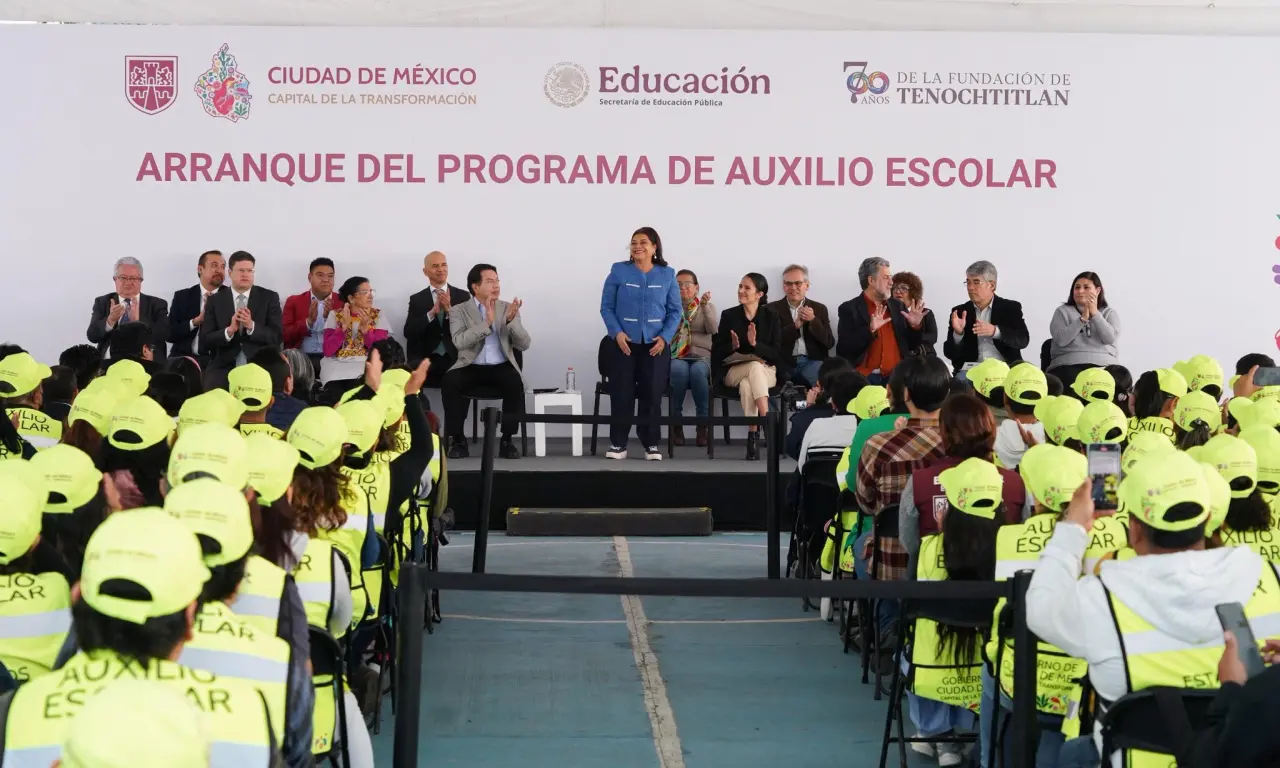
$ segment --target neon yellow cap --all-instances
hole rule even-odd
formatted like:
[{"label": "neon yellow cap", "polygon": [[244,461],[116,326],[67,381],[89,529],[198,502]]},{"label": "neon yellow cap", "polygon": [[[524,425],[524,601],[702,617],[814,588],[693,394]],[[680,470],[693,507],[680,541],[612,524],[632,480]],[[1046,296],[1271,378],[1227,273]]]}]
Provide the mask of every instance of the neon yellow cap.
[{"label": "neon yellow cap", "polygon": [[1234,436],[1227,434],[1219,434],[1210,439],[1196,455],[1198,459],[1214,465],[1231,486],[1233,498],[1243,498],[1249,496],[1255,488],[1258,477],[1258,462],[1256,453],[1252,445]]},{"label": "neon yellow cap", "polygon": [[1275,427],[1280,426],[1280,400],[1268,397],[1257,400],[1243,397],[1235,397],[1230,400],[1227,405],[1229,413],[1233,416],[1242,429],[1257,426]]},{"label": "neon yellow cap", "polygon": [[1122,443],[1128,435],[1128,418],[1121,409],[1109,400],[1093,400],[1083,407],[1078,418],[1076,430],[1081,441],[1087,444],[1096,443]]},{"label": "neon yellow cap", "polygon": [[176,688],[154,680],[121,679],[113,681],[88,699],[71,724],[60,757],[61,768],[172,768],[179,766],[206,768],[210,765],[210,747],[200,711]]},{"label": "neon yellow cap", "polygon": [[1210,503],[1210,513],[1206,523],[1206,536],[1210,536],[1219,530],[1225,522],[1229,510],[1231,499],[1231,490],[1229,485],[1214,465],[1204,462],[1199,462],[1209,489]]},{"label": "neon yellow cap", "polygon": [[112,414],[108,436],[110,444],[121,450],[132,451],[144,450],[167,440],[173,434],[175,427],[173,420],[158,403],[149,397],[141,396],[120,405]]},{"label": "neon yellow cap", "polygon": [[1201,391],[1210,386],[1215,386],[1222,390],[1224,372],[1217,360],[1202,354],[1198,354],[1185,361],[1178,362],[1173,365],[1173,369],[1181,374],[1187,382],[1188,391]]},{"label": "neon yellow cap", "polygon": [[1079,452],[1060,446],[1043,443],[1030,447],[1019,462],[1018,470],[1028,491],[1039,504],[1055,512],[1063,511],[1074,493],[1088,478],[1088,459]]},{"label": "neon yellow cap", "polygon": [[245,410],[245,405],[224,389],[213,389],[189,399],[184,403],[179,412],[178,427],[180,432],[200,424],[219,424],[230,427],[236,426]]},{"label": "neon yellow cap", "polygon": [[173,445],[168,466],[168,478],[170,486],[175,488],[193,480],[203,477],[210,477],[234,489],[241,490],[248,484],[249,470],[248,453],[244,438],[238,430],[222,424],[210,423],[192,426],[181,433]]},{"label": "neon yellow cap", "polygon": [[[100,386],[96,390],[91,387],[79,392],[74,399],[67,418],[68,426],[82,420],[90,424],[100,435],[104,435],[109,431],[112,414],[123,398],[117,396],[111,391],[114,385],[108,387]],[[93,381],[108,381],[100,378]]]},{"label": "neon yellow cap", "polygon": [[1103,368],[1090,368],[1081,372],[1072,384],[1072,390],[1085,400],[1101,400],[1110,401],[1114,399],[1116,387],[1114,377]]},{"label": "neon yellow cap", "polygon": [[262,433],[248,435],[244,440],[249,458],[249,476],[248,483],[258,494],[262,503],[271,504],[286,494],[292,482],[294,472],[299,462],[300,456],[298,450],[288,442],[274,438]]},{"label": "neon yellow cap", "polygon": [[862,388],[849,404],[847,410],[853,413],[858,419],[863,420],[879,416],[891,407],[888,391],[884,386],[874,385],[869,385]]},{"label": "neon yellow cap", "polygon": [[150,376],[142,365],[135,360],[121,359],[110,364],[105,373],[105,377],[123,386],[128,394],[135,397],[144,395],[150,385]]},{"label": "neon yellow cap", "polygon": [[1009,374],[1010,368],[1005,362],[997,358],[987,358],[969,370],[965,375],[979,394],[985,397],[990,397],[993,390],[1003,386]]},{"label": "neon yellow cap", "polygon": [[343,445],[347,442],[347,427],[343,417],[333,408],[314,406],[305,409],[299,413],[289,430],[286,439],[299,451],[300,457],[299,463],[304,467],[310,469],[329,465],[341,457]]},{"label": "neon yellow cap", "polygon": [[273,392],[271,376],[265,369],[258,365],[251,363],[233,368],[228,375],[230,394],[245,405],[247,410],[258,411],[268,407],[272,400]]},{"label": "neon yellow cap", "polygon": [[1164,368],[1156,370],[1159,390],[1166,394],[1175,397],[1181,397],[1187,394],[1188,389],[1186,379],[1178,371],[1171,369]]},{"label": "neon yellow cap", "polygon": [[395,424],[403,416],[405,408],[405,393],[403,389],[394,385],[390,385],[384,381],[376,396],[370,401],[376,408],[380,408],[384,414],[383,427],[388,428]]},{"label": "neon yellow cap", "polygon": [[1003,477],[993,463],[977,458],[970,458],[960,464],[945,470],[938,475],[938,479],[950,504],[957,509],[967,514],[986,519],[994,519],[1002,501]]},{"label": "neon yellow cap", "polygon": [[1080,440],[1077,426],[1085,405],[1076,399],[1067,396],[1048,397],[1035,410],[1035,416],[1044,425],[1047,439],[1058,445],[1063,445],[1067,440]]},{"label": "neon yellow cap", "polygon": [[1023,362],[1012,367],[1009,371],[1003,384],[1005,394],[1009,396],[1011,401],[1024,405],[1036,405],[1048,397],[1048,388],[1046,376],[1042,371],[1029,363]]},{"label": "neon yellow cap", "polygon": [[[34,487],[17,473],[0,473],[0,508],[5,511],[0,517],[0,565],[5,565],[27,554],[31,549],[41,531],[43,499]],[[0,462],[0,466],[27,462],[19,459]]]},{"label": "neon yellow cap", "polygon": [[24,352],[10,355],[0,361],[0,397],[8,398],[21,397],[33,391],[52,374],[50,367],[37,362],[30,354]]},{"label": "neon yellow cap", "polygon": [[[1210,514],[1210,490],[1202,468],[1196,460],[1184,453],[1175,451],[1171,454],[1145,458],[1136,462],[1129,473],[1120,483],[1117,494],[1120,502],[1120,510],[1158,530],[1173,532],[1189,530],[1205,522]],[[1187,519],[1166,519],[1170,508],[1185,503],[1193,503],[1199,507],[1199,513]]]},{"label": "neon yellow cap", "polygon": [[42,511],[49,513],[70,513],[92,501],[98,495],[103,475],[95,466],[92,458],[81,450],[68,444],[57,444],[38,452],[30,461],[31,466],[42,474],[47,484],[48,492]]},{"label": "neon yellow cap", "polygon": [[1211,434],[1215,433],[1222,427],[1222,415],[1221,408],[1218,403],[1211,395],[1199,390],[1191,390],[1185,395],[1179,398],[1173,412],[1173,420],[1175,424],[1185,431],[1191,431],[1197,422],[1204,422],[1208,427]]},{"label": "neon yellow cap", "polygon": [[1176,452],[1174,445],[1161,433],[1142,431],[1137,431],[1130,434],[1127,445],[1122,456],[1121,463],[1123,471],[1127,473],[1136,462],[1147,456],[1154,455],[1161,455]]},{"label": "neon yellow cap", "polygon": [[369,400],[352,400],[338,406],[336,410],[345,422],[347,429],[346,442],[354,445],[356,454],[365,454],[373,448],[381,432],[386,408],[374,406]]},{"label": "neon yellow cap", "polygon": [[1254,449],[1257,461],[1257,485],[1262,493],[1271,495],[1280,492],[1280,431],[1268,426],[1254,426],[1240,430],[1238,438],[1249,444]]},{"label": "neon yellow cap", "polygon": [[165,499],[165,510],[191,529],[199,537],[204,555],[204,563],[211,568],[237,561],[248,554],[254,542],[253,529],[249,506],[243,492],[210,478],[203,478],[188,482],[170,492]]},{"label": "neon yellow cap", "polygon": [[[162,509],[149,507],[110,514],[90,537],[86,550],[80,584],[83,599],[93,609],[110,617],[142,625],[147,619],[168,616],[182,611],[198,599],[210,574],[204,563],[200,543],[190,529]],[[131,583],[144,590],[149,599],[126,599],[112,594],[107,587],[122,582]]]}]

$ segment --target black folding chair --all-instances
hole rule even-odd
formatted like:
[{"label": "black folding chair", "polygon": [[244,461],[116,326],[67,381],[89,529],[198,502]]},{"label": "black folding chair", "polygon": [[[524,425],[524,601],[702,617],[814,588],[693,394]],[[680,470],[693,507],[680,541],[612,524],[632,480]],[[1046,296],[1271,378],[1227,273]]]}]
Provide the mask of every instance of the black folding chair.
[{"label": "black folding chair", "polygon": [[[495,387],[478,386],[460,394],[462,398],[472,401],[471,415],[472,421],[472,432],[471,441],[474,445],[478,440],[479,406],[480,401],[502,401],[502,392]],[[528,455],[527,434],[527,422],[521,417],[519,424],[522,446],[522,455]],[[513,349],[513,355],[518,366],[523,372],[524,368],[523,351]]]},{"label": "black folding chair", "polygon": [[1194,733],[1206,727],[1210,708],[1218,693],[1216,689],[1191,689],[1168,687],[1154,687],[1130,693],[1115,701],[1098,715],[1102,738],[1102,764],[1109,765],[1111,755],[1117,750],[1137,750],[1174,756],[1177,766],[1189,766]]},{"label": "black folding chair", "polygon": [[[870,663],[874,660],[876,665],[874,700],[879,700],[884,693],[883,684],[884,673],[880,658],[884,651],[882,641],[892,628],[880,626],[878,605],[879,600],[869,599],[859,606],[859,622],[862,627],[862,682],[867,684]],[[882,508],[875,517],[873,537],[877,540],[877,545],[873,546],[870,560],[868,564],[868,575],[871,580],[878,580],[881,547],[878,542],[884,537],[896,539],[899,537],[899,505],[893,504]]]},{"label": "black folding chair", "polygon": [[[821,569],[818,563],[826,537],[824,527],[836,508],[840,492],[835,477],[835,468],[841,459],[842,450],[817,449],[809,452],[799,481],[799,490],[788,557],[787,572],[800,579],[821,579]],[[802,599],[803,610],[817,609],[807,597]]]},{"label": "black folding chair", "polygon": [[[898,743],[901,768],[907,768],[907,744],[921,742],[960,744],[974,744],[978,738],[977,732],[947,736],[907,737],[904,730],[905,716],[902,703],[915,670],[909,663],[905,675],[899,660],[907,658],[906,649],[913,638],[916,619],[927,619],[954,627],[978,630],[983,638],[988,634],[996,600],[903,600],[899,621],[901,628],[896,645],[886,718],[878,768],[885,768],[889,746]],[[981,653],[975,650],[975,663],[982,665]],[[895,736],[893,725],[897,724]]]},{"label": "black folding chair", "polygon": [[[310,625],[309,630],[313,683],[316,699],[315,716],[318,727],[313,752],[317,765],[326,764],[335,768],[350,768],[344,689],[344,652],[337,640],[325,630]],[[318,735],[322,732],[332,732],[332,738],[326,739]],[[326,721],[331,712],[334,720],[331,725]]]}]

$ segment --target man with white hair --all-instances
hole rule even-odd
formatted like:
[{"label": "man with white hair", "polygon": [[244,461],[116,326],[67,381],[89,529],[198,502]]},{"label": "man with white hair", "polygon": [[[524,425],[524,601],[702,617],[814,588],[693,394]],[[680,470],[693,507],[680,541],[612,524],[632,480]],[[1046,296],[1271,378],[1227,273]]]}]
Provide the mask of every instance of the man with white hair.
[{"label": "man with white hair", "polygon": [[966,269],[966,287],[970,301],[953,308],[950,314],[948,331],[944,344],[944,355],[951,361],[954,374],[958,375],[984,360],[994,357],[1012,366],[1022,361],[1021,351],[1029,345],[1029,335],[1020,303],[996,295],[997,269],[990,261],[977,261]]},{"label": "man with white hair", "polygon": [[142,293],[143,267],[138,259],[131,257],[121,257],[115,262],[113,275],[115,291],[95,298],[92,310],[91,320],[86,334],[88,341],[97,345],[104,357],[109,349],[112,334],[120,326],[140,322],[151,329],[154,359],[162,365],[166,356],[166,342],[169,334],[168,307],[166,300]]}]

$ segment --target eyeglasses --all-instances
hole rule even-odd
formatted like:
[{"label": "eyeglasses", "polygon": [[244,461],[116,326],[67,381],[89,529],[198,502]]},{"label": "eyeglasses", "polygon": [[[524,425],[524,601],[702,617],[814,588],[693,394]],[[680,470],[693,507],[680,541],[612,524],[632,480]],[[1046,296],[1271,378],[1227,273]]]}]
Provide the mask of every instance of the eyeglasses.
[{"label": "eyeglasses", "polygon": [[784,281],[783,283],[784,287],[800,287],[806,284],[807,281],[801,280],[799,281]]},{"label": "eyeglasses", "polygon": [[903,292],[905,293],[910,291],[910,287],[905,284],[897,284],[892,287],[893,292]]},{"label": "eyeglasses", "polygon": [[678,286],[683,287],[695,287],[698,285],[694,282],[690,281],[678,281]]},{"label": "eyeglasses", "polygon": [[142,282],[143,278],[139,276],[138,277],[130,276],[123,276],[118,275],[114,276],[115,281],[116,280],[127,283],[138,283]]},{"label": "eyeglasses", "polygon": [[969,287],[976,287],[986,283],[992,282],[981,278],[970,278],[965,280],[964,284]]},{"label": "eyeglasses", "polygon": [[355,292],[355,295],[360,296],[367,296],[371,298],[376,297],[376,289],[364,289]]}]

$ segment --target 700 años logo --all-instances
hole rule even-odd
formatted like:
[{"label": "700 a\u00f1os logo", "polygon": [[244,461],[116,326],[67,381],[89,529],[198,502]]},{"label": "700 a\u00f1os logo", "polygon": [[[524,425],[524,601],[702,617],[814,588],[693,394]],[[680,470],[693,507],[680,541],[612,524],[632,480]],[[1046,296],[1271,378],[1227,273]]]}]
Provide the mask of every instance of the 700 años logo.
[{"label": "700 a\u00f1os logo", "polygon": [[856,104],[862,96],[862,103],[889,103],[889,97],[885,95],[891,85],[891,81],[887,74],[881,71],[866,72],[868,62],[863,61],[843,62],[843,71],[847,73],[846,86],[850,94],[850,102]]}]

